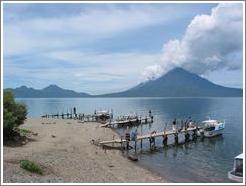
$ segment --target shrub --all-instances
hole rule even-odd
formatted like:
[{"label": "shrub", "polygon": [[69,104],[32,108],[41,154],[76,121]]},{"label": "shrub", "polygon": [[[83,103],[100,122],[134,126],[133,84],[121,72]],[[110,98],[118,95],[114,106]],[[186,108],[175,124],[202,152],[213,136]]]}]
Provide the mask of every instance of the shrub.
[{"label": "shrub", "polygon": [[21,134],[19,135],[26,136],[33,133],[32,131],[28,129],[21,128],[17,130],[19,131],[18,132]]},{"label": "shrub", "polygon": [[43,171],[41,167],[37,164],[31,161],[27,160],[20,160],[20,167],[33,173],[39,174],[42,175],[43,173]]},{"label": "shrub", "polygon": [[14,130],[14,128],[18,127],[19,125],[23,124],[27,114],[27,110],[25,105],[21,103],[16,103],[13,96],[12,92],[8,91],[4,91],[3,100],[3,133],[4,139],[11,139],[15,133]]},{"label": "shrub", "polygon": [[26,106],[22,103],[17,103],[15,108],[16,122],[18,126],[24,123],[25,118],[26,120],[27,111]]}]

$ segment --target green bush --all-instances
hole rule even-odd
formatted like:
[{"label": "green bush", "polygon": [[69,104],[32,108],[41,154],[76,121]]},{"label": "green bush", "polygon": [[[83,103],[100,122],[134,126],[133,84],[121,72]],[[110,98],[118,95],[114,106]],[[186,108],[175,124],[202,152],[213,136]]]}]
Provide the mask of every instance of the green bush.
[{"label": "green bush", "polygon": [[27,111],[26,107],[24,104],[20,103],[16,103],[13,96],[12,92],[8,91],[4,91],[3,100],[3,133],[4,139],[11,139],[15,133],[14,130],[15,128],[24,123],[25,118],[26,120]]},{"label": "green bush", "polygon": [[43,173],[43,171],[41,167],[37,164],[31,161],[27,160],[20,160],[20,167],[33,173],[36,173],[42,175]]},{"label": "green bush", "polygon": [[21,135],[25,136],[32,133],[32,131],[28,129],[20,128],[19,131]]}]

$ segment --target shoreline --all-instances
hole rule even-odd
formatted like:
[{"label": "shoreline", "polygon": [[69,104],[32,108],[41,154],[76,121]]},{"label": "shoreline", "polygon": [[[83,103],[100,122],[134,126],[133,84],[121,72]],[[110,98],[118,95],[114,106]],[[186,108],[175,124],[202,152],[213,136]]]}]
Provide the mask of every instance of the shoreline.
[{"label": "shoreline", "polygon": [[[106,150],[101,147],[91,144],[91,140],[109,140],[113,138],[113,136],[118,136],[117,132],[111,129],[99,127],[99,123],[93,122],[88,122],[82,123],[76,120],[66,119],[27,118],[24,124],[19,127],[31,130],[31,131],[39,135],[30,137],[32,140],[25,145],[18,147],[3,146],[3,182],[8,183],[80,183],[163,183],[168,181],[164,178],[157,173],[145,168],[123,156],[121,150]],[[20,168],[18,163],[22,159],[27,159],[35,162],[41,165],[44,170],[44,175],[40,175],[34,174]]]}]

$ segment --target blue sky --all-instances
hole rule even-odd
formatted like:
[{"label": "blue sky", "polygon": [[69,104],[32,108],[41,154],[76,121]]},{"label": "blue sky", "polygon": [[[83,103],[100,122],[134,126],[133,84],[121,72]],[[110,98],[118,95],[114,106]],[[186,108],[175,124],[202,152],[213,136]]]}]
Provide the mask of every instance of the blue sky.
[{"label": "blue sky", "polygon": [[[28,3],[22,4],[4,3],[3,41],[4,67],[4,87],[17,87],[23,85],[36,88],[42,88],[50,84],[56,84],[61,87],[87,93],[98,94],[113,92],[127,89],[151,78],[156,78],[164,74],[172,68],[179,66],[198,74],[214,82],[225,86],[236,87],[242,87],[242,6],[237,4],[219,5],[214,3],[208,4],[105,4],[32,4]],[[225,24],[233,26],[225,29]]]}]

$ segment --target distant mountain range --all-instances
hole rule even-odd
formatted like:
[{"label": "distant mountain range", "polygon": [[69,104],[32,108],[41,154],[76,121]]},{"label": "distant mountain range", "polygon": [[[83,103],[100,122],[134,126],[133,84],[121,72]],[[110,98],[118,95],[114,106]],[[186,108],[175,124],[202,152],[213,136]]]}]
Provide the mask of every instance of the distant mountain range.
[{"label": "distant mountain range", "polygon": [[11,90],[15,96],[15,97],[20,98],[58,98],[73,97],[71,98],[80,97],[88,97],[91,95],[84,93],[79,93],[72,90],[63,89],[59,87],[56,85],[49,85],[49,86],[40,90],[32,88],[29,88],[25,86],[23,86],[13,89],[9,88],[5,90]]},{"label": "distant mountain range", "polygon": [[148,81],[140,84],[128,90],[122,92],[100,95],[91,95],[84,93],[80,93],[70,90],[63,89],[55,85],[51,85],[43,89],[39,90],[31,88],[27,88],[26,86],[22,86],[18,88],[12,89],[7,89],[12,91],[16,97],[21,97],[25,98],[30,97],[30,98],[59,97],[240,97],[244,95],[242,89],[234,88],[230,88],[217,85],[193,73],[191,73],[181,68],[175,68],[164,75],[157,79]]}]

